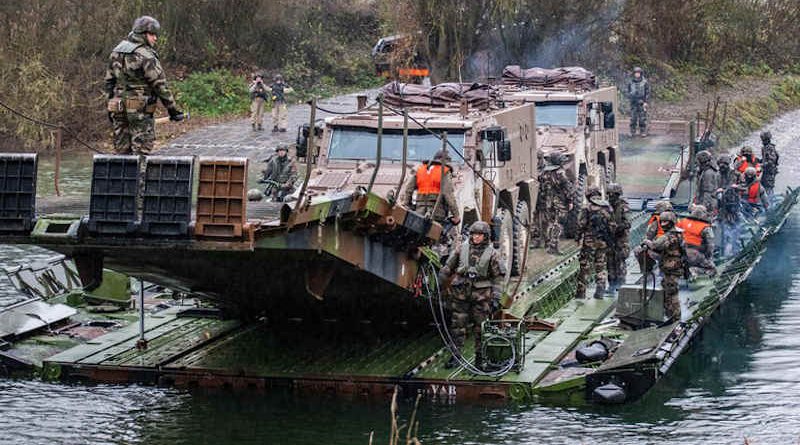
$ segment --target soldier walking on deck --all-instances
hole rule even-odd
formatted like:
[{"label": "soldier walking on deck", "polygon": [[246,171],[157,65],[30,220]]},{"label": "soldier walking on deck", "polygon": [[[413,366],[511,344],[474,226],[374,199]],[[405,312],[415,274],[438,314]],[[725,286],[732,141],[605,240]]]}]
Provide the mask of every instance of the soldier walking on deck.
[{"label": "soldier walking on deck", "polygon": [[757,176],[760,176],[762,167],[758,159],[754,155],[752,146],[745,146],[741,148],[734,165],[734,169],[739,176],[739,181],[742,180],[747,168],[753,167],[756,172]]},{"label": "soldier walking on deck", "polygon": [[540,188],[537,203],[538,208],[538,200],[542,200],[546,223],[546,231],[547,253],[559,255],[559,239],[563,231],[561,221],[572,207],[572,203],[575,191],[573,183],[568,178],[563,166],[567,158],[558,152],[553,152],[548,158],[550,165],[546,166],[539,177]]},{"label": "soldier walking on deck", "polygon": [[654,240],[663,235],[664,234],[664,230],[660,222],[660,215],[665,212],[674,210],[669,200],[663,200],[656,203],[654,212],[648,221],[645,236],[646,239],[650,240]]},{"label": "soldier walking on deck", "polygon": [[716,212],[717,204],[717,198],[716,193],[719,186],[719,176],[710,152],[706,150],[698,152],[696,158],[698,163],[697,184],[697,188],[693,203],[700,205],[705,206],[712,214]]},{"label": "soldier walking on deck", "polygon": [[127,154],[148,155],[153,151],[155,139],[154,114],[159,99],[168,112],[171,121],[179,121],[184,119],[184,114],[178,110],[173,95],[167,85],[166,76],[154,47],[161,29],[159,22],[150,16],[143,16],[135,19],[131,33],[113,49],[109,59],[109,64],[105,74],[105,90],[108,99],[107,108],[109,118],[113,126],[114,136],[114,149],[117,154]]},{"label": "soldier walking on deck", "polygon": [[729,184],[723,191],[720,199],[718,219],[720,234],[720,254],[724,257],[728,257],[737,253],[739,249],[739,231],[741,219],[740,215],[741,211],[740,193],[737,184]]},{"label": "soldier walking on deck", "polygon": [[295,161],[288,156],[288,147],[284,145],[276,147],[276,153],[273,157],[269,159],[266,167],[262,174],[262,182],[267,184],[265,195],[272,198],[272,202],[283,202],[286,196],[294,192],[294,185],[298,177],[298,170]]},{"label": "soldier walking on deck", "polygon": [[639,67],[635,67],[633,71],[633,77],[626,88],[630,103],[630,130],[631,136],[635,136],[638,128],[642,137],[647,136],[647,110],[650,94],[650,86],[648,81],[643,75],[643,70]]},{"label": "soldier walking on deck", "polygon": [[778,173],[779,155],[774,144],[771,142],[771,134],[768,130],[767,132],[762,132],[760,136],[762,141],[762,155],[761,159],[763,164],[762,166],[763,170],[761,182],[769,195],[773,193],[775,183],[775,179]]},{"label": "soldier walking on deck", "polygon": [[663,275],[661,285],[664,292],[664,309],[669,322],[680,321],[681,313],[679,294],[679,281],[681,276],[685,275],[686,269],[685,259],[686,255],[682,233],[675,225],[677,219],[675,213],[668,211],[661,214],[660,222],[665,231],[664,235],[654,241],[646,240],[642,243],[657,256],[650,256],[658,259],[658,266]]},{"label": "soldier walking on deck", "polygon": [[[502,289],[502,282],[505,272],[499,252],[495,250],[490,241],[490,226],[487,222],[477,221],[470,226],[468,239],[456,248],[439,274],[440,283],[445,283],[455,274],[452,284],[452,304],[451,333],[456,347],[462,352],[468,330],[472,330],[475,342],[476,365],[481,367],[481,324],[492,316],[493,312],[499,308]],[[445,366],[450,369],[458,363],[453,355]]]},{"label": "soldier walking on deck", "polygon": [[253,79],[249,87],[249,92],[251,100],[251,124],[254,131],[263,131],[263,117],[265,105],[268,98],[268,89],[264,82],[261,74],[256,74]]},{"label": "soldier walking on deck", "polygon": [[679,220],[676,226],[683,231],[683,235],[687,256],[688,266],[693,273],[697,269],[711,276],[715,276],[717,272],[713,259],[714,251],[714,233],[711,223],[710,217],[705,207],[701,205],[695,205],[692,210],[690,216]]},{"label": "soldier walking on deck", "polygon": [[736,182],[738,179],[731,168],[731,160],[729,155],[724,154],[719,156],[717,160],[718,186],[718,193],[724,191],[727,186]]},{"label": "soldier walking on deck", "polygon": [[274,76],[273,83],[269,89],[272,99],[272,111],[273,127],[272,132],[286,132],[288,124],[288,112],[286,95],[292,93],[293,89],[285,84],[282,75],[279,74]]},{"label": "soldier walking on deck", "polygon": [[631,225],[628,218],[629,206],[628,202],[622,197],[623,191],[621,185],[614,183],[610,183],[607,188],[608,199],[613,211],[612,215],[612,219],[615,229],[613,233],[612,243],[610,244],[607,252],[608,274],[609,284],[614,291],[622,284],[624,279],[627,274],[626,261],[630,252],[629,239]]},{"label": "soldier walking on deck", "polygon": [[755,167],[748,167],[745,171],[742,180],[739,184],[741,195],[741,201],[743,210],[752,216],[756,216],[760,213],[767,210],[769,205],[769,200],[766,191],[757,178],[757,173]]},{"label": "soldier walking on deck", "polygon": [[606,252],[615,231],[612,215],[612,209],[608,202],[603,200],[599,187],[590,187],[586,193],[587,201],[585,207],[581,209],[578,219],[578,228],[577,237],[581,248],[579,260],[580,267],[577,279],[576,298],[581,299],[586,297],[587,278],[593,270],[595,274],[595,289],[594,298],[603,298],[606,289],[607,279],[607,273]]}]

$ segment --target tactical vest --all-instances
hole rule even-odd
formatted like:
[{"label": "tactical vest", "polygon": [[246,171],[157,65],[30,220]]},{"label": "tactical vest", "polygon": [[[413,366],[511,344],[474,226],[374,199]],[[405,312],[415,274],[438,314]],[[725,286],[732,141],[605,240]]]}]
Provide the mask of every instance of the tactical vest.
[{"label": "tactical vest", "polygon": [[677,227],[683,230],[684,241],[688,246],[698,248],[702,247],[703,242],[702,233],[706,228],[711,227],[709,223],[689,217],[678,220]]},{"label": "tactical vest", "polygon": [[[438,194],[441,192],[442,175],[442,166],[435,164],[432,165],[424,164],[417,169],[416,176],[416,180],[417,192],[419,195]],[[450,171],[449,167],[444,167],[445,174]]]},{"label": "tactical vest", "polygon": [[660,215],[658,214],[653,214],[649,220],[648,223],[648,228],[651,224],[655,223],[657,226],[657,237],[663,236],[664,235],[664,231],[660,223]]},{"label": "tactical vest", "polygon": [[285,103],[285,85],[281,83],[276,83],[271,86],[272,92],[272,98],[273,102],[280,103]]},{"label": "tactical vest", "polygon": [[631,81],[629,90],[630,98],[633,100],[641,100],[645,98],[645,96],[647,81],[643,78],[639,81]]},{"label": "tactical vest", "polygon": [[[476,281],[472,285],[476,288],[486,288],[492,285],[489,279],[489,268],[494,248],[488,243],[475,266],[474,265],[477,275]],[[470,251],[471,245],[468,239],[462,244],[459,259],[459,266],[456,271],[460,276],[466,276],[472,266],[470,264]]]},{"label": "tactical vest", "polygon": [[282,162],[279,158],[275,160],[275,169],[272,173],[273,178],[269,178],[280,184],[286,183],[289,179],[290,174],[291,170],[291,160],[286,156]]},{"label": "tactical vest", "polygon": [[139,48],[145,46],[145,44],[131,41],[126,39],[121,41],[112,51],[112,55],[116,53],[124,55],[120,59],[122,66],[118,69],[112,70],[116,79],[116,85],[115,90],[122,90],[123,92],[134,91],[150,95],[149,86],[143,76],[136,71],[129,70],[126,64],[126,56],[135,52]]}]

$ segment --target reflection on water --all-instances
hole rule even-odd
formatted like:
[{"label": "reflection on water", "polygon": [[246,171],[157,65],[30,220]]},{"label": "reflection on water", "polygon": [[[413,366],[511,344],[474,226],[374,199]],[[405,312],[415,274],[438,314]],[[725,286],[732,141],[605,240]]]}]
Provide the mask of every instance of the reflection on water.
[{"label": "reflection on water", "polygon": [[[794,213],[783,232],[770,241],[768,252],[749,280],[706,327],[700,340],[676,363],[670,375],[642,400],[629,406],[569,408],[534,405],[517,406],[447,405],[422,404],[419,432],[424,443],[449,444],[520,444],[559,443],[668,444],[743,443],[744,436],[759,444],[798,443],[800,433],[800,375],[797,365],[800,349],[800,209]],[[388,442],[388,402],[294,395],[280,391],[258,393],[189,391],[135,386],[78,386],[28,381],[0,380],[0,444],[72,444],[76,443],[219,444],[368,444],[370,431],[374,431],[376,444]],[[800,155],[799,130],[789,125],[800,120],[798,112],[771,127],[784,160],[796,159]],[[49,256],[43,249],[4,246],[0,252],[0,262],[7,264],[37,256]],[[784,162],[780,183],[797,177],[798,164]],[[0,281],[0,302],[19,298],[6,281]],[[401,407],[407,418],[411,401],[405,401]]]}]

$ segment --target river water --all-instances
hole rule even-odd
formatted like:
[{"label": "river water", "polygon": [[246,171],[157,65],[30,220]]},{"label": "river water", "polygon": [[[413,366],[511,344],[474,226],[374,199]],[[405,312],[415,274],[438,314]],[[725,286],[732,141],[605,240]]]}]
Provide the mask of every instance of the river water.
[{"label": "river water", "polygon": [[[684,354],[668,375],[641,401],[627,406],[570,408],[535,405],[449,405],[424,402],[420,408],[420,438],[423,443],[450,444],[723,444],[743,444],[746,437],[751,444],[800,444],[800,326],[800,209],[793,213],[784,230],[769,242],[769,250],[749,280],[714,318],[689,353]],[[50,384],[38,381],[0,380],[0,444],[129,444],[368,444],[371,431],[376,444],[388,443],[389,419],[388,402],[301,395],[280,392],[254,393],[168,389],[138,386]],[[769,126],[782,157],[779,186],[799,184],[800,111],[780,117]],[[0,262],[6,265],[48,254],[39,248],[1,247]],[[18,298],[3,277],[0,281],[0,305]],[[401,403],[401,419],[406,420],[411,409],[409,400]],[[758,147],[756,133],[749,142]]]}]

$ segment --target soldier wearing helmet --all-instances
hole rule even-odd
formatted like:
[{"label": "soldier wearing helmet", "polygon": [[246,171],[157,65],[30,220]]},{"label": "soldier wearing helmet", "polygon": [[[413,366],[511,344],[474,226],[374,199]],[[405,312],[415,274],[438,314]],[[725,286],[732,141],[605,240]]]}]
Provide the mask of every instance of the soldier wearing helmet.
[{"label": "soldier wearing helmet", "polygon": [[249,92],[251,100],[251,126],[254,131],[263,131],[263,119],[264,109],[268,99],[268,88],[264,83],[262,74],[257,73],[253,75],[253,79],[249,86]]},{"label": "soldier wearing helmet", "polygon": [[739,188],[741,195],[742,210],[746,211],[752,215],[756,215],[767,209],[769,205],[769,200],[765,189],[761,184],[757,176],[757,172],[755,168],[751,166],[746,169],[739,184]]},{"label": "soldier wearing helmet", "polygon": [[648,81],[644,76],[641,67],[635,67],[633,71],[633,75],[627,87],[627,92],[630,102],[631,117],[630,124],[631,137],[636,135],[637,127],[642,137],[647,136],[647,110],[650,94],[650,86]]},{"label": "soldier wearing helmet", "polygon": [[664,230],[660,223],[660,215],[664,212],[673,210],[672,203],[668,200],[663,200],[656,203],[654,212],[648,222],[645,237],[646,239],[653,240],[663,235],[664,234]]},{"label": "soldier wearing helmet", "polygon": [[283,202],[286,197],[295,191],[295,184],[298,178],[298,170],[294,159],[288,156],[289,147],[285,145],[279,145],[276,149],[276,154],[268,160],[266,168],[262,172],[262,178],[261,182],[267,184],[264,194],[269,197],[275,202]]},{"label": "soldier wearing helmet", "polygon": [[738,155],[734,164],[734,169],[742,180],[746,168],[753,167],[760,176],[762,167],[759,160],[754,155],[752,147],[748,146],[743,146],[740,150],[739,155]]},{"label": "soldier wearing helmet", "polygon": [[154,119],[153,114],[159,99],[167,110],[172,121],[181,121],[185,116],[177,108],[173,95],[167,85],[166,77],[154,47],[161,29],[159,22],[152,17],[142,16],[135,20],[131,33],[114,48],[111,54],[105,76],[105,90],[108,99],[107,111],[114,130],[114,147],[116,153],[147,155],[153,150],[155,138]]},{"label": "soldier wearing helmet", "polygon": [[763,171],[761,179],[761,183],[770,195],[773,193],[775,182],[775,178],[778,174],[779,156],[775,146],[771,140],[772,136],[770,132],[766,131],[761,133],[762,147],[762,155],[761,159],[763,164],[762,167]]},{"label": "soldier wearing helmet", "polygon": [[[568,178],[563,166],[567,158],[558,152],[553,152],[548,157],[549,163],[539,175],[539,193],[537,199],[537,208],[542,210],[541,220],[544,226],[541,231],[546,239],[548,253],[559,255],[560,253],[558,245],[563,229],[561,221],[572,207],[575,192],[573,182]],[[539,239],[535,237],[533,245],[538,247]]]},{"label": "soldier wearing helmet", "polygon": [[668,323],[680,320],[681,313],[680,302],[678,293],[680,276],[685,275],[689,266],[685,263],[686,253],[682,231],[676,227],[677,217],[672,211],[666,211],[661,214],[660,220],[665,232],[663,236],[655,240],[644,240],[643,245],[649,250],[644,254],[653,259],[657,259],[659,268],[663,275],[661,286],[664,292],[664,308]]},{"label": "soldier wearing helmet", "polygon": [[692,271],[699,270],[711,276],[716,275],[716,268],[713,261],[714,249],[714,232],[711,222],[711,218],[704,206],[700,205],[696,205],[692,207],[690,216],[683,218],[678,221],[676,226],[683,231],[684,242],[687,254],[688,265]]},{"label": "soldier wearing helmet", "polygon": [[718,192],[724,191],[725,188],[729,185],[736,182],[735,176],[731,168],[731,161],[730,156],[726,154],[721,154],[717,159],[718,187]]},{"label": "soldier wearing helmet", "polygon": [[288,113],[286,95],[292,93],[293,89],[284,83],[283,75],[277,74],[273,77],[273,82],[269,89],[272,100],[272,106],[273,132],[286,132],[288,124]]},{"label": "soldier wearing helmet", "polygon": [[590,187],[586,192],[587,202],[580,212],[578,218],[577,239],[581,248],[579,260],[580,267],[577,279],[576,298],[581,299],[586,297],[587,278],[593,270],[595,274],[595,298],[603,298],[605,293],[607,281],[607,271],[606,252],[608,247],[613,241],[613,235],[616,229],[612,215],[613,210],[608,202],[604,200],[599,187]]},{"label": "soldier wearing helmet", "polygon": [[[401,204],[431,218],[446,227],[447,232],[443,238],[453,238],[457,237],[457,227],[460,222],[459,211],[452,180],[452,169],[448,164],[450,157],[446,150],[439,150],[434,154],[433,159],[424,162],[411,172],[403,188]],[[414,192],[416,192],[416,200],[414,200]],[[448,239],[447,243],[456,239]]]},{"label": "soldier wearing helmet", "polygon": [[719,184],[719,177],[716,166],[713,161],[710,151],[703,150],[698,153],[696,158],[698,165],[696,193],[694,199],[694,203],[705,206],[710,212],[715,213],[717,206],[717,199],[716,194]]},{"label": "soldier wearing helmet", "polygon": [[631,223],[628,218],[629,206],[628,202],[622,197],[623,193],[622,187],[616,183],[610,183],[606,190],[609,203],[612,208],[612,219],[615,229],[612,237],[612,241],[608,247],[607,254],[607,263],[609,284],[612,289],[617,289],[622,283],[627,273],[626,260],[630,252],[629,239]]},{"label": "soldier wearing helmet", "polygon": [[[500,254],[490,243],[490,226],[486,222],[476,221],[469,228],[469,239],[456,247],[439,274],[440,283],[446,283],[454,276],[451,286],[452,305],[451,331],[455,345],[462,351],[468,330],[474,334],[476,357],[476,364],[480,367],[482,362],[481,339],[481,325],[483,321],[490,318],[495,310],[500,307],[500,300],[502,293],[502,283],[506,273]],[[457,361],[455,357],[451,357],[445,367],[450,368],[456,365]]]}]

